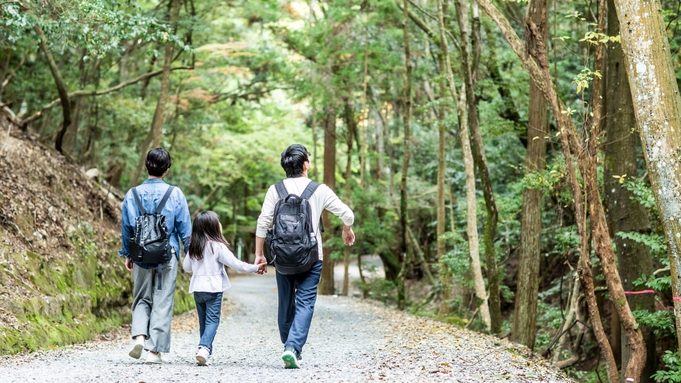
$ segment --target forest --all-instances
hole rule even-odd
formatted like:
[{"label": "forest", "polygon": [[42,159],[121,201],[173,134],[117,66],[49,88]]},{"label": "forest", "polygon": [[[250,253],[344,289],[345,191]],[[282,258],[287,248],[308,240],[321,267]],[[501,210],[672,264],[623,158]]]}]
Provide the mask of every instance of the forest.
[{"label": "forest", "polygon": [[[677,88],[681,75],[681,1],[586,0],[582,1],[516,0],[0,0],[0,113],[33,138],[80,168],[97,172],[112,189],[124,192],[145,179],[144,157],[149,148],[166,147],[175,160],[166,181],[183,189],[192,214],[211,209],[220,215],[226,239],[247,259],[253,259],[256,221],[267,187],[285,177],[279,163],[281,151],[294,142],[304,144],[312,155],[311,178],[330,186],[355,212],[356,246],[344,248],[338,234],[341,222],[325,214],[324,268],[319,293],[347,295],[355,288],[365,298],[520,343],[583,382],[681,382],[679,317],[674,311],[681,308],[681,97]],[[334,284],[333,264],[344,266],[344,279]],[[379,258],[383,274],[377,275],[369,257]],[[351,264],[360,271],[357,280],[350,277]]]}]

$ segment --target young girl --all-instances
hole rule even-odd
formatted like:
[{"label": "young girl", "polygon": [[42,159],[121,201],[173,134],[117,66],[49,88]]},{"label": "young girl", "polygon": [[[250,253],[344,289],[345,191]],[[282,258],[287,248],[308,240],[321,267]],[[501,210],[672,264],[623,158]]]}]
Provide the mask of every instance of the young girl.
[{"label": "young girl", "polygon": [[231,286],[224,265],[237,271],[254,273],[265,269],[267,264],[252,265],[238,260],[228,248],[228,244],[222,234],[222,228],[217,214],[212,211],[204,211],[197,215],[193,223],[191,239],[188,254],[183,263],[183,269],[192,274],[188,293],[194,293],[200,328],[200,338],[198,351],[195,357],[199,365],[205,365],[208,358],[212,353],[212,345],[220,320],[222,297],[222,293]]}]

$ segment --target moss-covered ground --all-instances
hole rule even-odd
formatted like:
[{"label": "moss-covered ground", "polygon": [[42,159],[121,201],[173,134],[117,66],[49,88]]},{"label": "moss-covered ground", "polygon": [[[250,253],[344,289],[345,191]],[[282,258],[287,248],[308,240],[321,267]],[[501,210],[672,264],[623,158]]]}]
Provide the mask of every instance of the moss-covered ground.
[{"label": "moss-covered ground", "polygon": [[[24,266],[19,270],[10,270],[6,265],[3,275],[6,283],[15,283],[30,287],[33,297],[24,300],[0,301],[4,308],[12,313],[20,323],[13,326],[0,326],[0,354],[8,354],[49,348],[86,341],[101,333],[106,332],[131,320],[130,308],[131,302],[132,280],[129,272],[125,269],[123,260],[116,254],[118,243],[114,240],[103,242],[87,224],[82,224],[68,236],[73,251],[58,257],[46,257],[31,251],[20,253],[10,253],[12,264]],[[174,313],[178,314],[194,308],[194,301],[187,291],[188,282],[185,276],[179,271],[175,299]]]}]

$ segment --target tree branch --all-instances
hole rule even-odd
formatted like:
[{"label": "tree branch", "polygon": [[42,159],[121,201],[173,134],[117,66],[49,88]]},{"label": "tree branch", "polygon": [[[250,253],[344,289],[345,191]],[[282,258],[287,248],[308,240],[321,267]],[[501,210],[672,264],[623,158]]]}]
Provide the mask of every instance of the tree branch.
[{"label": "tree branch", "polygon": [[[440,45],[440,38],[439,34],[434,31],[428,26],[426,22],[412,11],[408,10],[409,17],[422,31],[428,35],[435,44]],[[460,45],[455,37],[449,30],[445,30],[445,32],[457,49],[460,49]],[[438,19],[423,9],[413,1],[409,0],[409,3],[413,5],[419,9],[423,13],[430,18],[436,21]],[[402,5],[395,3],[398,8],[402,9]]]},{"label": "tree branch", "polygon": [[28,55],[29,51],[26,51],[21,61],[20,62],[10,73],[4,80],[0,86],[0,90],[2,90],[9,82],[15,74],[21,67],[25,62]]},{"label": "tree branch", "polygon": [[[113,87],[107,89],[90,91],[82,90],[75,91],[68,94],[69,99],[87,96],[96,96],[103,95],[114,92],[148,78],[154,77],[162,73],[163,69],[160,69],[155,71],[146,73],[138,77],[119,84]],[[22,121],[22,127],[40,118],[48,110],[56,106],[60,103],[59,98],[46,105],[39,111]],[[189,70],[194,68],[190,66],[183,66],[171,68],[171,71],[178,70]]]}]

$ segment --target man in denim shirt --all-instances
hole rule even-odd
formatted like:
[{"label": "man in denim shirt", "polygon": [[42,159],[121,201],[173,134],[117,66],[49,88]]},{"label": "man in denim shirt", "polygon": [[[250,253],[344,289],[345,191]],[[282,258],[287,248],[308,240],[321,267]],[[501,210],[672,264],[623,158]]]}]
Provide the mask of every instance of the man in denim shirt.
[{"label": "man in denim shirt", "polygon": [[[168,353],[170,348],[170,336],[174,299],[174,294],[180,250],[178,236],[182,239],[185,253],[188,249],[191,235],[191,221],[186,199],[180,188],[174,188],[161,212],[165,217],[174,256],[163,267],[159,277],[156,267],[140,263],[134,263],[129,259],[128,242],[134,233],[135,218],[141,214],[135,201],[132,190],[128,190],[122,205],[122,248],[119,252],[120,256],[126,257],[125,262],[126,268],[132,272],[134,282],[132,312],[132,336],[136,343],[128,354],[135,359],[140,358],[143,349],[149,351],[146,358],[146,363],[162,363],[161,353]],[[149,178],[136,188],[142,205],[147,212],[153,212],[170,186],[162,180],[167,173],[172,163],[171,155],[163,148],[156,148],[147,153],[146,162]],[[161,288],[157,289],[157,280],[161,276]]]}]

